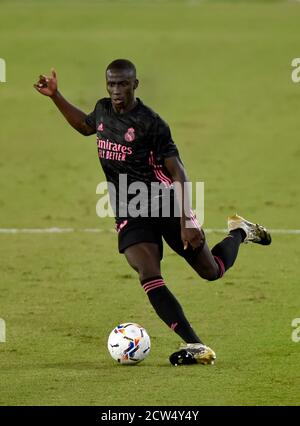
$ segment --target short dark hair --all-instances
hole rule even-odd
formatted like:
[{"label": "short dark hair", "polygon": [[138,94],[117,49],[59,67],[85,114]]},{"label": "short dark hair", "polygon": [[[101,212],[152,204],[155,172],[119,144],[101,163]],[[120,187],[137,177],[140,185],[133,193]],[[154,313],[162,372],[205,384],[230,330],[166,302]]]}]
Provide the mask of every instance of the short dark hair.
[{"label": "short dark hair", "polygon": [[134,64],[130,61],[126,59],[116,59],[109,64],[106,69],[106,73],[109,70],[127,71],[131,71],[136,77],[136,68]]}]

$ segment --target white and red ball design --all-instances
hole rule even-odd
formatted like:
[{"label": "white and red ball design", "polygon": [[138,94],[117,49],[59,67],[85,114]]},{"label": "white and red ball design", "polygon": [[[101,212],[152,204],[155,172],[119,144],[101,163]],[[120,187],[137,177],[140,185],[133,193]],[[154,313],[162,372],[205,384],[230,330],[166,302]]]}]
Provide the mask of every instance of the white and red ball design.
[{"label": "white and red ball design", "polygon": [[149,354],[151,345],[149,336],[145,328],[135,323],[122,323],[113,329],[108,338],[108,349],[111,356],[121,364],[137,364],[146,358]]}]

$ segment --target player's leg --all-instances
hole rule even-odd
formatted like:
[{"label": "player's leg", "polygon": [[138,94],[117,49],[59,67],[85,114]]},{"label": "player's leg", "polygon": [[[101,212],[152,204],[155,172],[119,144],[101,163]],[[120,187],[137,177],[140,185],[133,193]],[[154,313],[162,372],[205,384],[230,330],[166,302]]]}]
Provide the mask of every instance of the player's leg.
[{"label": "player's leg", "polygon": [[161,252],[158,244],[145,242],[141,242],[130,246],[123,251],[130,266],[138,273],[141,284],[158,316],[187,343],[201,343],[200,339],[194,331],[185,316],[181,306],[177,300],[165,284],[161,275],[160,266]]},{"label": "player's leg", "polygon": [[[271,235],[263,226],[250,222],[243,218],[237,215],[235,215],[228,218],[228,228],[229,234],[220,242],[211,249],[211,254],[206,244],[202,251],[198,252],[196,257],[187,259],[191,265],[200,276],[209,280],[214,280],[220,278],[234,263],[237,257],[239,249],[241,243],[246,243],[250,242],[262,245],[269,245],[271,242]],[[214,264],[218,269],[215,274],[211,273]]]},{"label": "player's leg", "polygon": [[242,243],[245,237],[245,232],[241,229],[236,229],[227,236],[210,250],[206,242],[205,243],[202,250],[195,250],[195,256],[186,257],[187,261],[198,274],[201,277],[210,281],[216,280],[222,277],[227,270],[233,265],[237,257],[240,244]]},{"label": "player's leg", "polygon": [[[181,345],[181,349],[170,356],[170,362],[174,365],[201,363],[199,364],[212,364],[216,358],[215,352],[209,347],[199,340],[192,343],[188,340],[184,339],[187,344]],[[182,256],[194,257],[195,253],[191,247],[188,247],[186,251],[183,250],[183,244],[181,240],[180,218],[160,218],[160,227],[163,237],[173,250]],[[218,267],[207,265],[206,273],[212,276],[216,273]],[[210,255],[211,254],[207,248]]]},{"label": "player's leg", "polygon": [[229,233],[222,241],[217,244],[210,250],[206,242],[203,247],[194,250],[189,246],[187,250],[183,250],[183,244],[181,240],[180,227],[180,222],[179,218],[174,218],[168,222],[164,229],[163,236],[172,249],[187,260],[187,261],[202,278],[212,281],[222,277],[225,272],[233,265],[237,257],[239,249],[241,243],[246,243],[251,242],[263,245],[269,245],[271,242],[271,237],[267,230],[261,225],[254,224],[244,219],[237,215],[228,218],[228,229]]},{"label": "player's leg", "polygon": [[130,246],[124,250],[125,257],[130,266],[138,273],[140,281],[142,282],[150,277],[161,276],[160,259],[160,250],[159,245],[155,243],[145,242],[141,242]]},{"label": "player's leg", "polygon": [[214,280],[221,276],[224,271],[222,270],[223,266],[214,256],[205,241],[204,246],[194,249],[189,245],[187,249],[184,250],[181,238],[181,231],[180,218],[176,217],[172,218],[161,218],[162,235],[167,243],[174,251],[185,259],[202,278],[209,280]]},{"label": "player's leg", "polygon": [[[181,239],[181,235],[180,218],[161,219],[162,233],[163,237],[173,250],[186,259],[200,276],[209,280],[214,280],[221,277],[228,268],[232,266],[237,256],[239,247],[242,242],[254,242],[265,245],[270,244],[271,240],[270,234],[261,225],[255,225],[236,215],[229,219],[229,235],[219,243],[210,251],[206,242],[203,247],[193,250],[190,246],[184,251]],[[202,344],[192,344],[184,347],[170,356],[170,362],[175,365],[200,363],[205,364],[210,364],[214,362],[216,355],[212,349]]]}]

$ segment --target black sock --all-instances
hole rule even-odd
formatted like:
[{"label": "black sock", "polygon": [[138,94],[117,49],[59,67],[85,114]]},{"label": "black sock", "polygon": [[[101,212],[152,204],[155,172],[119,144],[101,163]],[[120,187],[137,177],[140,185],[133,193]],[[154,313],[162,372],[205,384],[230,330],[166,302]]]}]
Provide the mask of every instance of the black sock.
[{"label": "black sock", "polygon": [[230,232],[228,236],[219,243],[213,247],[211,251],[219,265],[221,270],[222,268],[221,263],[224,267],[223,273],[233,265],[237,256],[240,244],[242,243],[246,235],[244,230],[240,229],[237,229]]},{"label": "black sock", "polygon": [[203,343],[193,330],[185,316],[183,311],[179,303],[165,285],[161,276],[155,276],[150,278],[142,280],[141,283],[143,288],[147,294],[151,304],[160,318],[173,330],[187,343]]}]

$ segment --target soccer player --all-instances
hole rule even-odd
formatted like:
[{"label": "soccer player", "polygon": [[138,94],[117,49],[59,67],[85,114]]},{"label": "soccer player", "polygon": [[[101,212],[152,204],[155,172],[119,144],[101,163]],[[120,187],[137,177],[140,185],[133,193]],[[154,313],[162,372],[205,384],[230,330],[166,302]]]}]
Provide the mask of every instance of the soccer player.
[{"label": "soccer player", "polygon": [[[212,364],[216,357],[214,351],[202,342],[187,320],[180,304],[165,284],[161,271],[161,261],[163,254],[162,238],[179,255],[184,258],[200,277],[210,281],[219,279],[234,264],[241,243],[256,243],[268,246],[271,242],[271,236],[264,227],[250,222],[237,215],[228,218],[228,235],[210,250],[206,242],[204,232],[198,224],[190,209],[190,199],[185,183],[188,179],[177,148],[172,139],[169,127],[160,117],[135,96],[135,91],[139,85],[134,64],[128,60],[118,58],[108,65],[106,71],[106,87],[110,97],[99,100],[90,114],[86,114],[68,102],[58,90],[56,73],[53,69],[50,76],[41,75],[34,86],[38,92],[51,98],[57,107],[72,127],[85,136],[96,134],[99,160],[106,176],[107,181],[113,184],[117,192],[109,191],[116,219],[119,252],[124,254],[129,264],[138,274],[141,285],[158,316],[185,341],[181,349],[170,356],[170,361],[173,365],[190,364]],[[138,214],[131,212],[129,206],[136,194],[128,194],[129,185],[141,182],[148,190]],[[175,208],[171,207],[168,215],[162,214],[166,204],[180,207],[181,216],[175,214]],[[160,183],[166,190],[152,196],[153,183]],[[173,205],[175,188],[179,195],[178,188],[182,191],[183,197],[177,196]],[[126,176],[125,187],[121,178]]]}]

